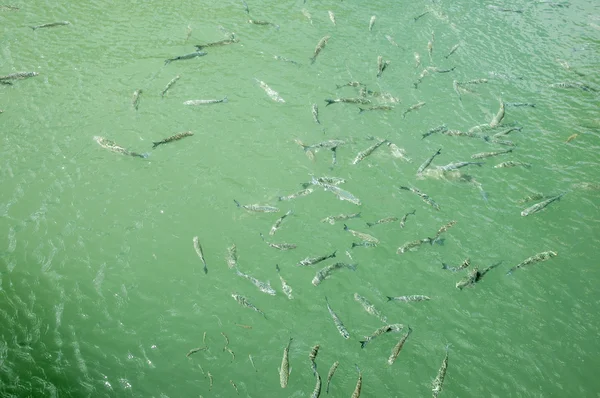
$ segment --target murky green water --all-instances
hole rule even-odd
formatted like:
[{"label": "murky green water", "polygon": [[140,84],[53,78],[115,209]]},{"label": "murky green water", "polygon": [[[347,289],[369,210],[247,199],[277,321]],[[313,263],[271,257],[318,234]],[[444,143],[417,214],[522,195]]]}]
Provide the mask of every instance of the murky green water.
[{"label": "murky green water", "polygon": [[[247,0],[251,18],[276,23],[280,28],[249,24],[242,0],[215,2],[47,2],[15,3],[19,10],[0,9],[0,76],[21,71],[37,71],[40,76],[0,86],[0,327],[0,396],[43,396],[228,397],[239,396],[309,396],[316,384],[307,355],[319,343],[318,370],[324,381],[333,361],[341,362],[330,387],[329,396],[351,396],[357,381],[356,363],[363,372],[362,397],[428,396],[449,344],[449,362],[441,397],[597,397],[599,272],[599,91],[550,87],[557,82],[577,82],[599,89],[600,7],[586,1],[546,4],[516,1],[500,6],[523,13],[495,10],[468,2],[420,2],[407,4],[339,2],[263,2]],[[468,159],[475,153],[509,148],[473,138],[422,134],[441,124],[458,131],[491,122],[501,101],[535,103],[535,107],[507,107],[502,125],[523,127],[503,138],[515,142],[514,152],[460,170],[471,179],[416,178],[415,172],[424,160],[442,147],[430,168]],[[404,333],[388,333],[361,349],[359,342],[383,324],[353,299],[354,292],[364,296],[393,323],[409,324],[413,331],[393,366],[386,364],[392,348]],[[358,112],[356,104],[325,105],[324,98],[359,97],[358,88],[335,86],[358,80],[369,89],[400,99],[391,111]],[[312,176],[329,175],[347,179],[341,187],[361,199],[360,207],[315,186],[311,195],[280,203],[277,198],[297,192]],[[467,273],[442,270],[441,262],[457,267],[466,257],[482,269],[502,261],[473,287],[460,290],[454,286]],[[355,239],[343,227],[320,222],[325,216],[359,212],[362,217],[345,221],[349,228],[377,236],[379,246],[350,248]],[[520,199],[534,192],[567,195],[541,212],[522,218]],[[240,271],[270,282],[278,294],[267,296],[227,267],[226,252],[235,243]],[[207,56],[164,64],[165,59],[194,52],[194,45],[221,40],[233,31],[240,43],[205,49]],[[398,255],[395,250],[406,242],[431,236],[453,219],[458,223],[442,235],[443,242]],[[336,260],[358,264],[356,271],[340,269],[316,288],[310,283],[318,269]],[[331,152],[322,148],[312,161],[294,140],[310,145],[331,139],[342,139],[333,168]],[[403,159],[383,145],[357,165],[350,164],[357,154],[374,143],[369,137],[386,138],[405,151]],[[92,137],[103,136],[132,151],[151,153],[147,160],[118,154],[99,147]],[[292,336],[288,389],[280,389],[278,372],[284,347]],[[551,249],[559,256],[506,275],[508,270],[530,256]],[[234,198],[243,204],[277,205],[279,214],[250,213],[235,207]],[[340,337],[326,308],[325,296],[350,333],[349,341]],[[365,223],[393,216],[400,217],[416,209],[402,230],[397,222],[368,228]],[[336,259],[310,267],[295,266],[302,258],[336,252]],[[415,303],[386,302],[386,296],[425,294],[432,300]],[[440,205],[439,212],[399,186],[417,187]],[[151,150],[152,142],[189,130],[195,135]],[[198,235],[210,271],[205,275],[191,241]],[[232,300],[236,291],[266,313],[267,319]],[[228,103],[194,107],[182,105],[185,100],[225,98]],[[265,245],[259,233],[269,241],[295,243],[298,249],[282,252]],[[456,93],[452,83],[486,78],[489,82],[466,86],[472,91]],[[332,36],[312,66],[309,61],[319,39]],[[286,103],[272,101],[255,79],[266,82]],[[282,291],[275,264],[294,291],[290,301]],[[531,167],[493,168],[507,159],[531,163]],[[274,236],[267,235],[276,218],[292,210]],[[444,74],[431,70],[414,88],[420,73],[428,66],[455,70]],[[32,30],[29,26],[68,20],[70,25]],[[377,79],[377,56],[391,63]],[[313,102],[319,105],[320,126],[310,116]],[[132,93],[142,89],[138,111],[132,107]],[[160,93],[174,76],[181,76],[162,99]],[[404,111],[422,100],[426,105],[403,116]],[[422,64],[416,69],[414,53],[419,52]],[[186,357],[191,348],[209,348]],[[336,26],[329,20],[328,9],[335,13]],[[461,44],[454,54],[445,58],[455,44]],[[431,60],[426,46],[433,40]],[[368,95],[375,105],[385,102]]]}]

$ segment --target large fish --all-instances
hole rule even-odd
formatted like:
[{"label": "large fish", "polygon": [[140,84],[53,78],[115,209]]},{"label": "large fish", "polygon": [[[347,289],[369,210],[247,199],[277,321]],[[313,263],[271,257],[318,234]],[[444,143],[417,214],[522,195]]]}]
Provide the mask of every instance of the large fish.
[{"label": "large fish", "polygon": [[470,165],[476,165],[481,167],[484,163],[482,162],[454,162],[444,166],[438,166],[438,169],[445,171],[457,170],[457,169]]},{"label": "large fish", "polygon": [[371,17],[369,23],[369,31],[372,31],[372,29],[374,25],[376,18],[376,16],[374,15],[372,16]]},{"label": "large fish", "polygon": [[525,216],[539,212],[551,203],[558,200],[563,196],[565,195],[565,193],[561,193],[561,194],[550,198],[543,201],[535,204],[532,206],[522,211],[520,215]]},{"label": "large fish", "polygon": [[407,332],[399,341],[393,348],[391,353],[387,361],[389,365],[393,364],[397,358],[404,344],[412,331],[412,330],[409,325],[408,327],[408,331]]},{"label": "large fish", "polygon": [[372,243],[376,245],[379,244],[380,241],[376,238],[368,234],[364,233],[348,228],[346,224],[344,224],[344,230],[349,232],[354,236],[362,240],[363,241]]},{"label": "large fish", "polygon": [[316,60],[316,59],[319,54],[325,47],[327,43],[331,36],[327,35],[320,39],[315,48],[313,55],[314,56],[310,58],[312,65]]},{"label": "large fish", "polygon": [[522,262],[515,266],[510,269],[507,273],[507,274],[511,274],[516,270],[525,266],[539,262],[545,261],[553,257],[557,256],[557,253],[552,251],[545,251],[547,252],[542,252],[528,258]]},{"label": "large fish", "polygon": [[331,316],[338,331],[345,339],[349,339],[350,337],[349,333],[338,316],[331,308],[328,301],[327,297],[325,297],[328,310]]},{"label": "large fish", "polygon": [[318,286],[321,282],[329,277],[333,271],[339,269],[343,268],[347,268],[352,270],[356,270],[357,264],[348,264],[340,262],[329,265],[318,271],[312,281],[313,286]]},{"label": "large fish", "polygon": [[281,366],[279,370],[280,378],[280,384],[282,388],[287,387],[288,382],[290,373],[289,364],[289,351],[291,343],[293,339],[291,336],[287,345],[284,349]]},{"label": "large fish", "polygon": [[318,108],[317,104],[312,104],[311,108],[311,112],[313,117],[313,119],[317,124],[321,124],[319,119],[318,116]]},{"label": "large fish", "polygon": [[138,110],[140,98],[140,94],[141,95],[143,91],[142,89],[138,89],[134,91],[132,98],[132,105],[135,110]]},{"label": "large fish", "polygon": [[193,238],[193,245],[196,252],[200,259],[203,264],[203,269],[205,274],[209,273],[208,272],[207,265],[204,257],[203,250],[199,242],[199,238],[195,235]]},{"label": "large fish", "polygon": [[256,78],[255,79],[255,80],[271,99],[276,102],[285,103],[285,101],[279,94],[279,93],[272,89],[264,82]]},{"label": "large fish", "polygon": [[118,145],[114,142],[103,137],[97,136],[93,136],[94,140],[102,147],[111,151],[117,153],[124,155],[145,158],[146,158],[150,155],[147,153],[141,154],[134,152],[132,152]]},{"label": "large fish", "polygon": [[37,76],[40,74],[37,72],[17,72],[8,75],[0,76],[0,81],[4,82],[8,80],[18,80]]},{"label": "large fish", "polygon": [[313,370],[313,374],[317,376],[317,370],[316,359],[320,346],[321,345],[317,344],[311,349],[311,351],[309,354],[309,359],[311,362],[311,369]]},{"label": "large fish", "polygon": [[310,194],[314,191],[312,188],[307,188],[292,194],[285,196],[280,196],[279,199],[281,201],[286,201],[296,199],[296,198],[306,196]]},{"label": "large fish", "polygon": [[446,346],[446,353],[441,366],[435,379],[432,384],[432,390],[433,398],[437,398],[441,391],[446,373],[448,364],[448,346]]},{"label": "large fish", "polygon": [[433,134],[446,131],[448,130],[447,126],[445,124],[431,129],[427,132],[422,134],[422,139],[423,139]]},{"label": "large fish", "polygon": [[153,149],[162,144],[163,144],[179,140],[186,137],[192,136],[194,135],[191,131],[187,131],[185,132],[179,133],[166,138],[162,140],[157,142],[153,142]]},{"label": "large fish", "polygon": [[520,166],[527,168],[531,168],[531,164],[529,163],[522,162],[516,161],[507,161],[498,164],[493,167],[496,168],[510,168]]},{"label": "large fish", "polygon": [[389,142],[385,139],[381,140],[379,140],[374,144],[368,148],[363,151],[359,152],[355,158],[352,162],[353,166],[357,164],[372,153],[380,146],[383,144]]},{"label": "large fish", "polygon": [[390,325],[386,325],[381,327],[374,331],[371,335],[367,336],[365,336],[365,340],[361,341],[360,340],[361,346],[361,348],[364,348],[370,341],[379,336],[386,333],[391,332],[397,332],[401,331],[404,327],[404,325],[400,324],[392,324]]}]

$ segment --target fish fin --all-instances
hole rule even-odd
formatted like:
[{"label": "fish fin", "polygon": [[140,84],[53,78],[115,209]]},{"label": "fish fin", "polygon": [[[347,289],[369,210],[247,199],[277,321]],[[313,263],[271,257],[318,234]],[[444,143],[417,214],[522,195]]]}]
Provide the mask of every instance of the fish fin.
[{"label": "fish fin", "polygon": [[236,200],[234,198],[233,200],[237,206],[237,207],[241,207],[240,203]]}]

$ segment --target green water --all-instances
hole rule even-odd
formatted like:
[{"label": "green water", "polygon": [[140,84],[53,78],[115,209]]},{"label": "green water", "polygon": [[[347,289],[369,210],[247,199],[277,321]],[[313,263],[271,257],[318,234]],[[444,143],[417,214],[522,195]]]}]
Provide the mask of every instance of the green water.
[{"label": "green water", "polygon": [[[0,75],[23,71],[37,71],[40,76],[0,86],[0,333],[0,397],[46,396],[237,397],[231,379],[243,397],[309,396],[316,384],[308,358],[311,347],[320,343],[317,368],[324,381],[332,362],[340,361],[328,395],[350,397],[357,382],[356,363],[363,372],[362,397],[428,396],[449,344],[449,363],[441,397],[599,397],[598,256],[599,239],[599,92],[549,87],[552,83],[574,81],[599,88],[600,5],[580,0],[569,2],[569,8],[515,1],[501,5],[523,13],[495,11],[469,1],[408,3],[332,1],[247,1],[252,19],[271,21],[281,27],[250,25],[241,0],[204,2],[21,2],[18,11],[0,9]],[[503,125],[523,127],[505,138],[517,144],[512,154],[484,159],[486,165],[461,169],[482,186],[462,181],[415,177],[416,168],[439,148],[443,148],[430,167],[468,160],[473,153],[504,149],[477,139],[436,134],[421,140],[421,134],[442,124],[463,131],[492,120],[501,101],[536,103],[535,108],[507,107]],[[381,335],[362,350],[358,342],[383,324],[354,301],[354,292],[364,296],[392,322],[410,325],[413,331],[393,366],[386,364],[391,350],[404,333]],[[358,89],[338,86],[353,80],[400,99],[393,110],[360,113],[354,104],[325,105],[325,98],[358,97]],[[359,207],[317,187],[311,195],[280,203],[278,197],[297,192],[310,176],[331,175],[347,179],[341,187],[361,199]],[[310,267],[294,266],[299,260],[336,251],[338,261],[358,264],[356,271],[339,270],[317,287],[310,284],[315,272],[333,260]],[[319,222],[326,216],[361,211],[361,218],[348,220],[348,227],[375,235],[381,242],[376,248],[349,248],[356,240],[342,226]],[[481,268],[503,261],[472,288],[455,289],[464,272],[443,271],[441,262],[456,266],[466,258]],[[266,295],[228,268],[224,257],[230,245],[236,244],[240,270],[273,285],[277,296]],[[520,199],[534,192],[567,195],[538,214],[522,217]],[[165,59],[194,52],[194,45],[221,40],[234,31],[238,44],[206,49],[208,56],[163,65]],[[337,150],[337,164],[332,167],[330,151],[320,150],[312,161],[293,140],[311,144],[334,138],[348,141]],[[443,245],[424,245],[417,251],[398,255],[395,250],[405,242],[431,236],[452,219],[458,223],[442,235]],[[372,145],[371,136],[386,138],[404,150],[410,161],[394,156],[385,144],[357,165],[350,164],[358,152]],[[101,148],[92,138],[100,135],[136,152],[152,152],[147,159],[124,156]],[[559,256],[506,275],[507,270],[534,254],[552,249]],[[289,387],[281,390],[278,371],[284,348],[291,336]],[[236,207],[233,201],[280,206],[279,214],[250,213]],[[326,308],[325,295],[351,334],[349,341],[340,337]],[[367,227],[365,223],[392,216],[400,217],[416,209],[402,230],[397,223]],[[451,82],[488,78],[459,99]],[[417,187],[439,203],[439,212],[399,186]],[[386,303],[386,296],[430,295],[430,302]],[[284,253],[268,247],[260,238],[261,231],[270,241],[296,243],[298,248]],[[267,314],[267,319],[233,301],[233,291],[243,295]],[[151,150],[152,142],[189,130],[195,135]],[[426,75],[416,90],[413,85],[424,67],[455,68],[453,72]],[[229,103],[192,107],[182,105],[189,99],[220,99],[226,95]],[[198,235],[209,268],[206,276],[191,241]],[[263,80],[287,102],[273,102],[254,79]],[[532,168],[493,168],[506,159],[527,162]],[[273,237],[267,236],[272,224],[289,209],[293,211]],[[309,60],[319,39],[332,36],[312,66]],[[294,292],[292,301],[283,294],[275,263]],[[29,26],[65,20],[72,24],[32,31]],[[391,62],[380,79],[376,78],[378,55]],[[132,93],[142,88],[138,111],[132,109]],[[310,116],[313,102],[319,105],[320,126]],[[181,77],[162,99],[160,93],[177,74]],[[401,117],[406,108],[422,100],[426,105]],[[188,350],[206,345],[209,349],[186,357]],[[443,58],[457,42],[461,47],[447,59]],[[426,48],[434,33],[432,61]],[[275,54],[296,61],[299,65],[274,59]],[[224,349],[224,333],[236,358]],[[415,69],[414,53],[419,52],[422,64]],[[336,27],[329,20],[327,10],[335,12]],[[377,16],[372,31],[367,28],[372,14]],[[432,11],[415,22],[413,16]]]}]

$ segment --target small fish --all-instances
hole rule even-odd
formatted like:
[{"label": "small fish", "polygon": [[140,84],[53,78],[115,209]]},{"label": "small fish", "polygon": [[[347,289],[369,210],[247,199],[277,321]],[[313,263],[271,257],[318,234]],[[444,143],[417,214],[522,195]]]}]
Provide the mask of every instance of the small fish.
[{"label": "small fish", "polygon": [[409,215],[415,215],[416,211],[417,210],[412,210],[414,211],[405,214],[400,221],[400,228],[404,228],[405,227],[405,223]]},{"label": "small fish", "polygon": [[434,42],[430,40],[429,42],[428,40],[428,47],[427,45],[429,57],[431,62],[433,62],[432,59],[433,43]]},{"label": "small fish", "polygon": [[418,240],[408,242],[404,244],[397,249],[397,254],[401,254],[406,252],[410,250],[410,251],[414,251],[423,244],[426,243],[430,243],[431,245],[431,239],[429,238],[426,238],[422,239],[416,239]]},{"label": "small fish", "polygon": [[479,84],[488,83],[488,79],[482,78],[478,79],[475,79],[464,82],[457,82],[458,85],[462,85]]},{"label": "small fish", "polygon": [[398,356],[404,344],[412,331],[412,330],[409,325],[408,327],[408,331],[407,332],[399,341],[393,348],[391,353],[388,359],[388,364],[391,365],[394,363]]},{"label": "small fish", "polygon": [[15,6],[9,5],[0,5],[0,10],[7,11],[16,11],[20,10],[20,8]]},{"label": "small fish", "polygon": [[345,103],[366,104],[371,104],[371,100],[364,98],[339,98],[335,99],[324,99],[327,104],[326,106],[328,106],[335,103]]},{"label": "small fish", "polygon": [[475,154],[470,157],[473,159],[478,159],[491,157],[496,156],[503,154],[511,153],[514,149],[507,149],[507,150],[491,152],[484,152]]},{"label": "small fish", "polygon": [[298,62],[295,61],[282,56],[274,55],[274,59],[283,61],[284,62],[288,62],[297,65],[299,65]]},{"label": "small fish", "polygon": [[235,359],[235,355],[234,353],[230,348],[226,347],[225,346],[224,350],[229,352],[232,356],[232,361],[236,360]]},{"label": "small fish", "polygon": [[142,89],[138,89],[133,93],[132,100],[132,105],[135,110],[138,110],[139,102],[140,100],[140,96],[142,92]]},{"label": "small fish", "polygon": [[366,241],[361,241],[358,243],[353,242],[351,247],[352,249],[356,247],[377,247],[377,244],[372,242]]},{"label": "small fish", "polygon": [[330,225],[334,225],[336,221],[343,221],[354,218],[360,217],[360,211],[359,213],[347,214],[342,214],[335,216],[329,216],[321,220],[321,222],[326,222],[332,224]]},{"label": "small fish", "polygon": [[413,18],[415,22],[417,21],[424,16],[430,13],[432,11],[427,11]]},{"label": "small fish", "polygon": [[359,152],[355,158],[352,162],[353,166],[357,164],[372,153],[380,146],[383,144],[388,142],[388,141],[384,139],[385,140],[380,140],[368,148],[363,151]]},{"label": "small fish", "polygon": [[470,264],[470,260],[471,259],[467,258],[457,267],[449,267],[447,264],[443,263],[442,264],[442,269],[446,269],[451,271],[454,272],[467,268]]},{"label": "small fish", "polygon": [[319,54],[325,47],[327,43],[331,36],[327,35],[320,39],[315,48],[313,55],[314,56],[310,58],[312,65],[316,60],[316,59]]},{"label": "small fish", "polygon": [[378,56],[377,62],[378,66],[378,70],[377,77],[379,78],[390,63],[390,61],[389,60],[383,61],[383,57],[382,56]]},{"label": "small fish", "polygon": [[187,131],[185,132],[179,133],[169,137],[157,142],[153,142],[153,149],[162,144],[168,143],[170,142],[179,140],[186,137],[192,136],[194,135],[191,131]]},{"label": "small fish", "polygon": [[333,319],[335,325],[339,332],[345,339],[349,339],[350,337],[349,333],[341,321],[338,316],[331,308],[328,301],[327,297],[325,297],[328,310],[330,314]]},{"label": "small fish", "polygon": [[319,350],[320,346],[319,344],[315,344],[317,345],[313,346],[309,355],[309,359],[311,362],[311,366],[314,375],[317,375],[317,366],[315,361]]},{"label": "small fish", "polygon": [[369,223],[369,222],[366,223],[368,227],[371,227],[376,225],[394,222],[399,220],[398,217],[388,217],[379,220],[373,223]]},{"label": "small fish", "polygon": [[328,393],[329,391],[330,383],[333,376],[336,370],[339,365],[339,361],[335,361],[332,365],[328,373],[327,379],[327,383],[326,392]]},{"label": "small fish", "polygon": [[231,380],[230,379],[230,383],[235,390],[238,395],[239,395],[239,392],[237,387],[235,383]]},{"label": "small fish", "polygon": [[463,167],[470,165],[476,165],[481,167],[484,163],[482,162],[454,162],[444,166],[438,166],[437,168],[443,171],[447,171],[456,170]]},{"label": "small fish", "polygon": [[535,200],[538,200],[543,199],[548,197],[543,194],[539,193],[534,193],[530,195],[517,201],[517,203],[521,203],[520,204]]},{"label": "small fish", "polygon": [[344,224],[344,230],[349,232],[354,236],[364,241],[372,243],[376,245],[380,242],[378,239],[368,234],[364,233],[348,228],[346,224]]},{"label": "small fish", "polygon": [[354,195],[347,191],[342,189],[337,186],[333,185],[322,183],[314,185],[319,185],[323,187],[327,191],[331,192],[339,198],[337,199],[348,201],[354,204],[359,206],[362,204],[359,198],[355,197]]},{"label": "small fish", "polygon": [[530,163],[519,162],[517,161],[505,161],[507,162],[503,162],[494,166],[494,168],[509,168],[518,166],[522,166],[528,168],[532,167]]},{"label": "small fish", "polygon": [[439,211],[440,209],[438,204],[434,201],[426,194],[415,188],[401,186],[400,189],[408,190],[409,191],[414,193],[419,196],[422,200]]},{"label": "small fish", "polygon": [[66,21],[58,21],[60,22],[56,22],[39,25],[30,27],[34,30],[42,28],[46,28],[53,27],[70,25],[70,22]]},{"label": "small fish", "polygon": [[245,11],[249,16],[249,9],[247,4],[245,0],[241,0],[244,6]]},{"label": "small fish", "polygon": [[457,45],[454,45],[450,51],[445,57],[447,60],[449,56],[450,56],[459,48],[460,44],[455,44]]},{"label": "small fish", "polygon": [[423,102],[420,102],[416,104],[409,107],[403,114],[403,118],[405,118],[406,114],[412,111],[417,110],[424,106],[427,103]]},{"label": "small fish", "polygon": [[209,370],[207,373],[207,375],[209,379],[209,391],[212,390],[213,382],[213,377]]},{"label": "small fish", "polygon": [[490,138],[486,140],[489,143],[493,143],[501,145],[511,146],[515,146],[515,145],[512,141],[506,140],[501,140],[493,138]]},{"label": "small fish", "polygon": [[332,253],[333,254],[318,256],[320,257],[308,257],[300,261],[297,265],[298,266],[310,266],[318,263],[328,259],[336,257],[336,254],[337,250]]},{"label": "small fish", "polygon": [[266,241],[265,237],[261,232],[260,235],[263,240],[268,246],[284,251],[291,250],[297,248],[297,245],[288,243],[274,243]]},{"label": "small fish", "polygon": [[269,26],[269,25],[274,27],[278,30],[279,30],[280,26],[271,22],[266,21],[249,19],[248,22],[250,24],[260,25],[265,26]]},{"label": "small fish", "polygon": [[553,251],[545,251],[547,252],[542,252],[528,258],[522,262],[515,266],[510,269],[507,273],[509,275],[516,270],[528,265],[534,264],[538,262],[542,262],[552,258],[553,257],[557,256],[557,253]]},{"label": "small fish", "polygon": [[401,331],[404,327],[404,325],[400,324],[392,324],[390,325],[386,325],[381,327],[374,331],[371,335],[367,336],[365,336],[365,340],[361,341],[360,340],[361,346],[361,348],[364,348],[370,341],[379,336],[386,333],[391,332],[397,332]]},{"label": "small fish", "polygon": [[239,41],[239,39],[235,38],[233,33],[229,39],[227,39],[215,42],[207,43],[208,44],[195,45],[197,51],[199,51],[207,47],[213,47],[232,44],[240,42]]},{"label": "small fish", "polygon": [[356,81],[352,81],[342,85],[336,85],[337,89],[339,89],[346,86],[353,87],[363,87],[366,85],[364,84]]},{"label": "small fish", "polygon": [[532,103],[505,103],[505,106],[508,107],[530,107],[535,108],[536,104]]},{"label": "small fish", "polygon": [[301,11],[304,16],[308,19],[311,25],[313,24],[312,17],[309,11],[305,9],[302,9]]},{"label": "small fish", "polygon": [[372,31],[372,29],[374,25],[376,18],[376,16],[371,16],[369,24],[369,31]]},{"label": "small fish", "polygon": [[221,333],[225,340],[225,346],[223,350],[225,350],[229,344],[229,339],[225,333],[221,332]]},{"label": "small fish", "polygon": [[205,52],[200,51],[196,51],[196,52],[191,53],[165,60],[165,65],[166,65],[174,61],[181,60],[186,60],[206,55],[208,54]]},{"label": "small fish", "polygon": [[249,211],[256,212],[262,212],[267,213],[278,212],[281,210],[278,208],[273,206],[256,204],[245,205],[241,205],[238,201],[234,199],[235,204],[239,207],[243,208]]},{"label": "small fish", "polygon": [[100,146],[113,152],[125,155],[137,157],[146,158],[150,155],[146,153],[142,154],[132,152],[118,145],[114,142],[103,137],[97,136],[92,137]]},{"label": "small fish", "polygon": [[472,268],[468,275],[458,282],[457,282],[455,287],[462,290],[464,288],[472,285],[478,281],[480,273],[478,267],[473,267],[475,268]]},{"label": "small fish", "polygon": [[321,390],[322,382],[321,378],[318,372],[315,371],[316,379],[316,384],[314,389],[310,397],[311,398],[319,398]]},{"label": "small fish", "polygon": [[243,273],[236,268],[235,271],[237,275],[244,278],[249,280],[250,281],[262,292],[271,295],[276,295],[276,291],[271,287],[270,282],[262,282],[251,276]]},{"label": "small fish", "polygon": [[195,353],[200,351],[207,350],[208,347],[203,347],[199,348],[194,348],[189,351],[186,355],[186,357],[188,357]]},{"label": "small fish", "polygon": [[435,379],[432,384],[432,390],[433,398],[437,398],[440,393],[442,389],[443,382],[446,374],[448,363],[448,346],[446,346],[446,353],[441,366]]},{"label": "small fish", "polygon": [[431,239],[431,243],[433,244],[441,235],[441,234],[446,232],[458,222],[454,221],[451,221],[440,228],[433,239]]},{"label": "small fish", "polygon": [[530,207],[522,211],[520,215],[525,216],[539,212],[551,203],[555,201],[560,200],[561,197],[565,195],[565,193],[562,193],[562,194],[552,197],[541,202],[537,203]]},{"label": "small fish", "polygon": [[164,96],[170,88],[174,85],[176,81],[180,79],[180,76],[178,75],[173,78],[173,79],[169,81],[164,89],[161,93],[161,97],[165,97]]},{"label": "small fish", "polygon": [[306,196],[310,194],[314,191],[312,188],[307,188],[292,194],[291,194],[287,196],[280,196],[279,199],[281,201],[286,201],[296,199],[296,198]]},{"label": "small fish", "polygon": [[447,131],[448,129],[446,125],[445,124],[431,129],[427,132],[422,134],[422,139],[423,139],[433,134]]},{"label": "small fish", "polygon": [[279,275],[281,283],[282,283],[282,289],[284,293],[290,300],[293,299],[292,292],[292,288],[291,288],[280,274],[280,269],[278,265],[276,263],[276,269]]},{"label": "small fish", "polygon": [[505,116],[505,107],[504,102],[500,101],[500,108],[498,112],[494,117],[490,123],[490,127],[493,128],[497,127]]},{"label": "small fish", "polygon": [[329,10],[328,12],[329,16],[330,19],[334,26],[336,26],[336,22],[334,13],[332,13],[334,12]]},{"label": "small fish", "polygon": [[360,114],[366,111],[380,110],[384,110],[389,111],[394,109],[395,108],[391,106],[381,105],[375,105],[377,106],[372,106],[367,108],[363,108],[359,107],[359,114]]},{"label": "small fish", "polygon": [[362,296],[357,293],[354,294],[354,299],[359,303],[362,305],[366,312],[376,317],[382,321],[383,323],[387,323],[387,318],[370,303],[366,298]]},{"label": "small fish", "polygon": [[493,5],[488,5],[488,9],[495,10],[493,11],[510,12],[519,13],[523,13],[523,11],[522,10],[514,9],[507,9],[499,6]]},{"label": "small fish", "polygon": [[192,33],[192,29],[190,25],[188,25],[186,32],[186,38],[184,42],[187,43],[190,38]]},{"label": "small fish", "polygon": [[568,143],[572,141],[576,138],[577,138],[579,134],[575,133],[568,137],[566,141],[564,142]]},{"label": "small fish", "polygon": [[461,136],[475,138],[483,139],[487,141],[485,137],[480,134],[472,132],[466,131],[468,132],[464,132],[457,130],[448,130],[441,133],[448,136]]},{"label": "small fish", "polygon": [[264,82],[255,78],[255,80],[271,99],[276,102],[285,103],[285,101],[279,94],[279,93],[272,89]]},{"label": "small fish", "polygon": [[206,99],[192,100],[188,100],[183,102],[184,105],[193,106],[203,105],[221,103],[227,103],[228,99],[226,95],[223,99]]},{"label": "small fish", "polygon": [[430,297],[422,295],[410,295],[406,296],[399,296],[395,297],[387,296],[388,302],[390,301],[394,301],[411,302],[426,301],[430,300]]},{"label": "small fish", "polygon": [[229,269],[234,269],[237,265],[237,249],[235,244],[231,245],[228,249],[227,247],[227,252],[226,261]]},{"label": "small fish", "polygon": [[37,72],[18,72],[7,75],[1,76],[0,77],[0,81],[5,82],[8,80],[19,80],[32,77],[38,76],[40,74]]},{"label": "small fish", "polygon": [[317,124],[321,124],[321,123],[318,117],[318,108],[317,104],[312,104],[311,111],[313,118],[313,119]]},{"label": "small fish", "polygon": [[348,264],[340,262],[330,265],[318,271],[315,276],[312,280],[312,284],[317,287],[321,282],[329,277],[333,271],[339,269],[343,268],[347,268],[355,271],[357,267],[357,264]]},{"label": "small fish", "polygon": [[241,305],[245,307],[249,308],[259,313],[265,317],[265,319],[267,318],[265,313],[259,309],[247,300],[247,298],[238,294],[234,293],[232,293],[232,297]]},{"label": "small fish", "polygon": [[397,47],[399,47],[399,46],[390,35],[385,35],[385,38],[393,45]]},{"label": "small fish", "polygon": [[280,378],[280,384],[282,388],[286,388],[288,383],[290,373],[289,364],[289,351],[291,343],[293,339],[291,336],[287,345],[284,349],[281,366],[279,370]]},{"label": "small fish", "polygon": [[598,91],[591,87],[584,84],[580,82],[560,82],[558,83],[549,84],[551,88],[566,88],[564,89],[576,88],[580,89],[584,91]]},{"label": "small fish", "polygon": [[250,353],[249,355],[249,359],[252,366],[255,370],[257,372],[258,372],[257,368],[255,366],[252,355]]},{"label": "small fish", "polygon": [[292,214],[292,210],[288,210],[284,215],[277,219],[273,226],[271,228],[269,235],[273,236],[275,233],[279,228],[284,219],[291,214]]},{"label": "small fish", "polygon": [[196,237],[193,237],[193,245],[196,252],[203,264],[205,274],[209,273],[208,272],[206,261],[205,261],[202,248],[199,242],[198,236],[194,236]]},{"label": "small fish", "polygon": [[362,385],[362,373],[356,364],[354,365],[359,373],[359,374],[356,386],[351,397],[352,398],[359,398],[360,396]]},{"label": "small fish", "polygon": [[418,68],[421,64],[421,58],[419,54],[420,53],[415,52],[414,54],[415,62],[415,68]]}]

